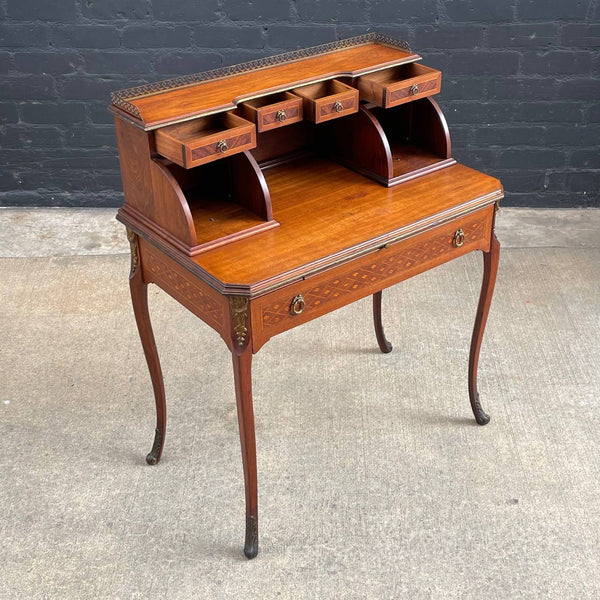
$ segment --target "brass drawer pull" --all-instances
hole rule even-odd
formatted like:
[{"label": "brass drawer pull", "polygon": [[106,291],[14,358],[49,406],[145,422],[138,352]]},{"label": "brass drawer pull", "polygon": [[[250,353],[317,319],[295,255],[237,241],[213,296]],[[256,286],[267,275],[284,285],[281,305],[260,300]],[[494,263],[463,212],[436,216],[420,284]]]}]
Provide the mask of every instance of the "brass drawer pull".
[{"label": "brass drawer pull", "polygon": [[414,84],[410,86],[409,91],[411,95],[417,95],[419,92],[419,88],[417,84]]},{"label": "brass drawer pull", "polygon": [[305,301],[302,295],[300,294],[293,298],[291,305],[291,310],[292,314],[297,315],[301,314],[304,310],[306,305]]},{"label": "brass drawer pull", "polygon": [[460,229],[459,229],[455,232],[452,243],[454,247],[460,247],[464,244],[465,238],[465,234],[461,227]]},{"label": "brass drawer pull", "polygon": [[275,117],[277,121],[282,122],[284,122],[285,121],[287,117],[285,109],[281,109],[279,110],[278,110]]},{"label": "brass drawer pull", "polygon": [[225,140],[219,140],[216,147],[217,151],[223,153],[227,152],[228,148],[227,141]]},{"label": "brass drawer pull", "polygon": [[341,102],[339,101],[335,101],[333,105],[333,109],[337,112],[341,112],[343,110],[343,106]]}]

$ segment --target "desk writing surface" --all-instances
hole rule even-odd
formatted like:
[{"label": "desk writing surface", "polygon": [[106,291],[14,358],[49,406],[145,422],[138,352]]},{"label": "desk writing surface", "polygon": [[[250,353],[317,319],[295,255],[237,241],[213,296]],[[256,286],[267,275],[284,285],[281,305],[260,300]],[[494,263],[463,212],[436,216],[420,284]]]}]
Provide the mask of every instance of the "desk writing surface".
[{"label": "desk writing surface", "polygon": [[311,263],[429,218],[440,214],[440,220],[447,219],[453,210],[471,203],[475,210],[479,201],[481,207],[501,197],[503,188],[498,180],[459,164],[454,165],[393,187],[387,188],[329,160],[315,157],[273,167],[263,171],[271,193],[274,215],[280,227],[210,250],[191,259],[216,279],[225,284],[253,285],[302,268],[305,264],[309,273]]}]

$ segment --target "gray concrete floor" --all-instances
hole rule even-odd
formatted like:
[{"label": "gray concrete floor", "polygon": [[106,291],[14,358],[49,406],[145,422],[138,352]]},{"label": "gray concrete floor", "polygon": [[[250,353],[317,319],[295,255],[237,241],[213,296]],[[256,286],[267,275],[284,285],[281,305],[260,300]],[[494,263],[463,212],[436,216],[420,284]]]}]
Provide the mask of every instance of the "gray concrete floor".
[{"label": "gray concrete floor", "polygon": [[151,309],[165,376],[171,421],[164,458],[158,467],[148,467],[143,460],[152,443],[153,407],[150,384],[130,307],[126,282],[129,267],[123,231],[109,211],[0,209],[0,292],[1,296],[0,479],[0,599],[211,598],[600,598],[600,264],[600,210],[546,211],[502,209],[497,231],[503,246],[499,275],[480,364],[480,391],[492,423],[481,429],[472,420],[466,389],[468,345],[480,282],[481,258],[474,253],[396,286],[384,295],[385,330],[395,347],[389,356],[377,353],[368,301],[362,301],[271,340],[254,359],[254,377],[259,477],[261,550],[254,562],[243,559],[243,489],[230,358],[220,338],[158,289],[151,289]]}]

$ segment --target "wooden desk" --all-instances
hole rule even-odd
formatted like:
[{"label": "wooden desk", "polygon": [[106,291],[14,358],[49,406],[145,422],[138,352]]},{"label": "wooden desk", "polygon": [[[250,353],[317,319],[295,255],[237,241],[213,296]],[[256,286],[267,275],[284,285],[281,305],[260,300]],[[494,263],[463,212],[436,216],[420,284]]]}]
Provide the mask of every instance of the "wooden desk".
[{"label": "wooden desk", "polygon": [[246,495],[246,557],[253,558],[258,552],[257,474],[251,375],[252,357],[271,337],[371,294],[376,338],[382,353],[392,350],[382,330],[381,290],[473,250],[483,251],[483,281],[471,344],[468,377],[469,398],[476,421],[482,426],[490,420],[481,407],[477,390],[478,357],[496,276],[500,246],[494,234],[495,211],[504,192],[498,180],[456,163],[451,156],[450,138],[443,114],[431,96],[440,90],[441,73],[421,65],[405,43],[374,34],[242,65],[116,93],[111,106],[115,120],[126,200],[117,217],[126,225],[131,246],[130,287],[134,311],[155,394],[157,423],[153,447],[146,460],[157,465],[162,455],[166,430],[166,401],[160,365],[148,313],[147,284],[155,283],[219,333],[232,353]]}]

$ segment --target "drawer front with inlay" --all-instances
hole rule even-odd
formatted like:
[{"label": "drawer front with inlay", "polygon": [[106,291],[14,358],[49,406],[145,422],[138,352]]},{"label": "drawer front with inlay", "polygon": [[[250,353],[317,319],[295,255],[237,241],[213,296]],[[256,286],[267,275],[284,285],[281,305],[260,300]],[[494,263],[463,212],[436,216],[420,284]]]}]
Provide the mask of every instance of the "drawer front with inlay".
[{"label": "drawer front with inlay", "polygon": [[303,99],[289,92],[283,92],[276,94],[267,96],[257,99],[247,101],[239,105],[239,109],[242,116],[247,119],[254,122],[259,133],[284,126],[299,122],[303,119]]},{"label": "drawer front with inlay", "polygon": [[440,92],[440,77],[434,76],[433,78],[415,81],[409,84],[399,83],[388,87],[385,92],[384,107],[392,107],[407,101],[414,99],[432,95]]},{"label": "drawer front with inlay", "polygon": [[494,208],[491,206],[378,250],[322,273],[267,294],[251,302],[253,341],[254,352],[258,350],[270,337],[362,298],[419,273],[476,249],[489,250]]},{"label": "drawer front with inlay", "polygon": [[259,120],[257,126],[259,132],[267,131],[279,127],[292,124],[302,120],[302,103],[301,98],[284,104],[276,109],[261,111],[259,114]]},{"label": "drawer front with inlay", "polygon": [[358,77],[357,84],[360,91],[361,98],[384,108],[388,108],[420,98],[437,94],[441,88],[441,72],[421,64],[410,63]]},{"label": "drawer front with inlay", "polygon": [[217,140],[212,141],[205,145],[201,145],[190,150],[190,157],[189,166],[195,166],[199,164],[203,164],[210,161],[255,147],[255,141],[254,130],[249,128],[247,131],[230,135],[223,135]]},{"label": "drawer front with inlay", "polygon": [[220,113],[215,115],[194,119],[188,122],[165,127],[156,131],[155,136],[156,149],[158,153],[179,165],[185,168],[192,168],[218,159],[227,156],[256,147],[256,129],[254,124],[232,113]]},{"label": "drawer front with inlay", "polygon": [[315,123],[319,123],[351,114],[357,112],[359,107],[359,90],[336,79],[332,79],[294,89],[293,92],[304,99],[304,111],[306,119]]},{"label": "drawer front with inlay", "polygon": [[357,91],[344,95],[340,95],[334,100],[317,100],[317,104],[315,122],[321,122],[347,115],[358,111],[359,100]]}]

